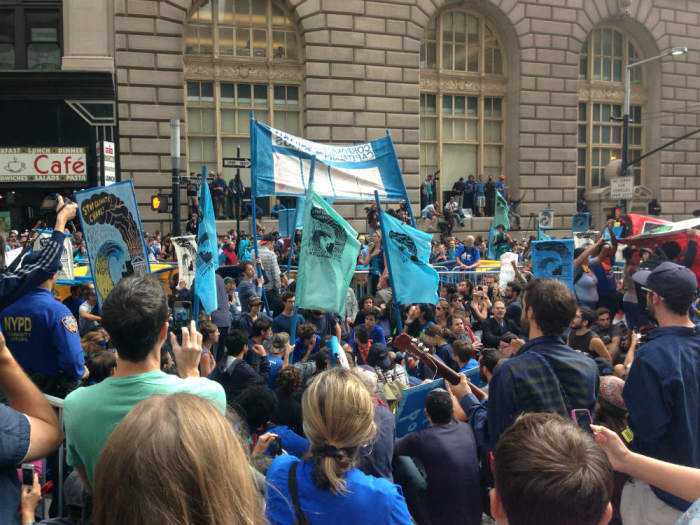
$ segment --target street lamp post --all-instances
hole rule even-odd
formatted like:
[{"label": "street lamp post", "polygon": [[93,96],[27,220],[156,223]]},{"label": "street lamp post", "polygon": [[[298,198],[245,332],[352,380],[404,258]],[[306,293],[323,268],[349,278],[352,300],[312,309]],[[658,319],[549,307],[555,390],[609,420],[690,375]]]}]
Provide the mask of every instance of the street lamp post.
[{"label": "street lamp post", "polygon": [[171,173],[172,195],[172,232],[174,236],[179,236],[181,232],[180,211],[180,189],[179,178],[180,156],[180,123],[179,119],[171,119],[170,124],[170,135],[171,157],[172,168]]},{"label": "street lamp post", "polygon": [[[687,47],[675,47],[669,49],[660,55],[644,59],[627,65],[625,69],[624,97],[623,120],[621,165],[620,176],[626,176],[629,163],[629,136],[630,110],[631,69],[653,61],[659,60],[667,56],[680,56],[685,54],[689,51]],[[620,208],[621,213],[626,213],[627,199],[621,199]]]}]

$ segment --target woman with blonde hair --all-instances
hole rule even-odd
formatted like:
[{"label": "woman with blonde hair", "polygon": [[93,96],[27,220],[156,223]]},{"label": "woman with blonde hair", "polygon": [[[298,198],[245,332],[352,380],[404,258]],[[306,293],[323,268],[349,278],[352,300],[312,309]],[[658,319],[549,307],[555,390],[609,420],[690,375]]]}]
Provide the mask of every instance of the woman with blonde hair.
[{"label": "woman with blonde hair", "polygon": [[262,498],[253,483],[247,457],[229,421],[207,400],[191,394],[179,393],[171,395],[152,395],[134,406],[119,424],[109,438],[97,464],[94,490],[93,509],[95,525],[132,525],[155,524],[202,525],[258,525],[264,522]]},{"label": "woman with blonde hair", "polygon": [[342,368],[333,368],[318,375],[305,392],[302,399],[304,433],[312,445],[304,460],[286,454],[276,457],[268,470],[265,494],[267,518],[270,524],[296,524],[373,525],[407,524],[412,522],[406,503],[397,486],[385,479],[366,475],[354,467],[361,448],[372,440],[376,432],[373,401],[367,389],[358,376],[349,370]]}]

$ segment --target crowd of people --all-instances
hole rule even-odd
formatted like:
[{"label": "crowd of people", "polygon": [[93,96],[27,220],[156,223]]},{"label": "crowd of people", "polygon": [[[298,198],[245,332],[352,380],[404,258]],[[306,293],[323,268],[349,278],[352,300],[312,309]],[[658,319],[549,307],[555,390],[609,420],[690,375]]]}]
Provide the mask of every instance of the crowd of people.
[{"label": "crowd of people", "polygon": [[[73,204],[60,210],[54,234],[43,250],[26,255],[21,268],[1,274],[0,388],[7,402],[1,405],[0,523],[34,523],[43,482],[59,475],[53,467],[22,487],[15,466],[45,458],[53,466],[57,447],[65,438],[67,515],[45,523],[134,524],[138,523],[353,524],[479,524],[491,518],[502,524],[686,524],[699,510],[691,505],[700,495],[700,334],[692,314],[697,292],[697,277],[687,268],[694,255],[693,239],[685,253],[668,245],[649,256],[659,264],[647,270],[638,251],[627,251],[621,284],[614,278],[614,235],[577,254],[575,294],[559,279],[536,279],[514,263],[514,279],[500,287],[496,274],[475,272],[483,258],[476,238],[449,239],[436,251],[465,273],[455,284],[440,284],[438,304],[394,304],[378,228],[365,234],[358,263],[370,268],[362,296],[348,287],[344,314],[295,308],[295,280],[280,267],[299,254],[300,234],[290,241],[266,233],[257,246],[232,232],[218,239],[227,274],[216,276],[216,311],[176,330],[173,313],[177,302],[192,302],[194,289],[178,278],[167,284],[148,274],[124,277],[98,306],[92,285],[76,286],[62,303],[54,295],[63,229],[76,213]],[[427,426],[396,438],[396,414],[407,389],[431,382],[420,417]],[[432,359],[417,359],[393,345],[400,333],[425,346]],[[42,393],[63,398],[63,428]],[[435,387],[445,367],[458,374],[459,381]]]}]

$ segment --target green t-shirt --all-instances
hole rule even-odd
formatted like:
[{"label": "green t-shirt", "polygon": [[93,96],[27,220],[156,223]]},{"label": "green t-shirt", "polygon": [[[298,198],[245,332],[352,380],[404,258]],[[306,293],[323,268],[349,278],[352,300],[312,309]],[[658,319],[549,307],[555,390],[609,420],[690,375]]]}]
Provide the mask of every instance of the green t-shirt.
[{"label": "green t-shirt", "polygon": [[94,485],[94,473],[100,454],[113,430],[134,405],[151,395],[184,392],[194,394],[211,401],[223,415],[226,410],[226,400],[224,390],[220,384],[205,378],[190,378],[184,379],[158,371],[121,377],[111,377],[96,385],[79,388],[68,395],[65,400],[63,413],[67,450],[67,463],[72,466],[81,466],[85,468],[90,483]]}]

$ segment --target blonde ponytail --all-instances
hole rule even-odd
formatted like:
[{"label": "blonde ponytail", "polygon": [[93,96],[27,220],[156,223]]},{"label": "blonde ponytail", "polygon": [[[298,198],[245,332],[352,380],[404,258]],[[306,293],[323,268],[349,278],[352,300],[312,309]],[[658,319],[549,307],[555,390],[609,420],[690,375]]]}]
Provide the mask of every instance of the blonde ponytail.
[{"label": "blonde ponytail", "polygon": [[318,487],[339,494],[346,492],[345,474],[354,466],[357,454],[360,448],[371,440],[376,431],[373,419],[374,407],[369,392],[357,375],[343,368],[335,368],[319,374],[303,395],[302,406],[304,432],[311,443],[310,453],[314,466],[313,474],[314,482]]}]

